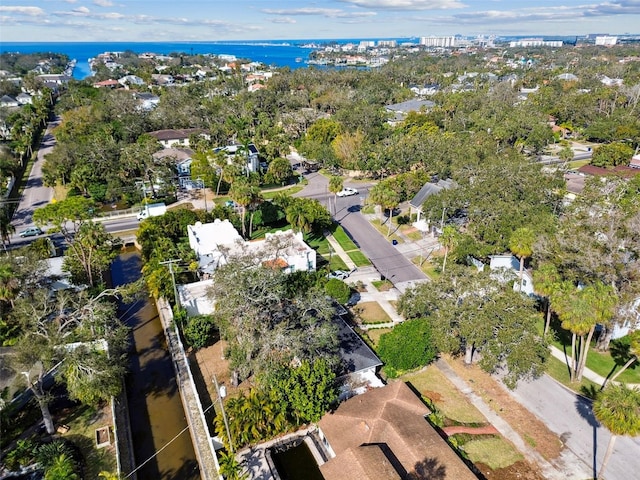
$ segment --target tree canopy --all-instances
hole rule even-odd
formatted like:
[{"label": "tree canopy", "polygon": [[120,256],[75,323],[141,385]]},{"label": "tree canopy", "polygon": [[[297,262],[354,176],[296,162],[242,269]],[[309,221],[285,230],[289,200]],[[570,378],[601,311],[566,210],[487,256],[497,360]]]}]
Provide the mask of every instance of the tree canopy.
[{"label": "tree canopy", "polygon": [[476,353],[480,354],[479,364],[485,371],[492,372],[505,368],[504,382],[512,388],[518,380],[539,376],[544,370],[546,358],[549,354],[545,340],[537,333],[536,324],[540,318],[533,301],[494,279],[487,272],[469,273],[458,268],[449,270],[436,281],[416,286],[401,296],[398,306],[399,310],[407,319],[427,319],[432,333],[432,341],[440,352],[456,354],[464,353],[465,363],[470,364],[476,360]]}]

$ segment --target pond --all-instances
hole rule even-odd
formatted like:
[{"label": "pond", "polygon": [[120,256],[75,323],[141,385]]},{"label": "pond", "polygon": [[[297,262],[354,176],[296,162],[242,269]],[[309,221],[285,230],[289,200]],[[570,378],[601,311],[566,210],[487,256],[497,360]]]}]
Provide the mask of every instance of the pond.
[{"label": "pond", "polygon": [[278,472],[282,480],[324,480],[315,459],[306,443],[302,442],[299,446],[292,447],[282,452],[272,451],[272,458]]}]

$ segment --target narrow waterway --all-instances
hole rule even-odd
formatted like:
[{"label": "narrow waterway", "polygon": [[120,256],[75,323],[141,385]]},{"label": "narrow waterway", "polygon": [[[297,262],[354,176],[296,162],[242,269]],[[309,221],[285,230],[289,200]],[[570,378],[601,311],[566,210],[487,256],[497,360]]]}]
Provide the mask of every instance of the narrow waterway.
[{"label": "narrow waterway", "polygon": [[[145,463],[137,472],[137,478],[141,480],[188,480],[200,478],[198,466],[176,382],[173,368],[155,302],[150,298],[127,305],[121,305],[119,314],[123,322],[132,329],[133,344],[130,357],[130,371],[126,383],[135,460],[138,467]],[[117,258],[112,267],[112,278],[115,286],[134,281],[140,277],[141,265],[139,254],[126,252]]]}]

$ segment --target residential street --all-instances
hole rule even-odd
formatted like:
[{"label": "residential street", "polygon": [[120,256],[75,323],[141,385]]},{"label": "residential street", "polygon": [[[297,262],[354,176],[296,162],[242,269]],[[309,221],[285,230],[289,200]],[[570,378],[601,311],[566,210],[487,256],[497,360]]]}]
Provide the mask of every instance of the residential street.
[{"label": "residential street", "polygon": [[[338,198],[334,218],[348,233],[356,244],[371,261],[381,275],[391,281],[400,291],[404,291],[407,287],[416,282],[429,280],[406,256],[387,239],[376,230],[359,211],[368,194],[368,186],[351,183],[347,180],[344,186],[351,186],[358,189],[359,195]],[[333,212],[334,195],[328,192],[328,179],[319,173],[312,173],[305,176],[309,183],[297,196],[313,198],[319,201]]]},{"label": "residential street", "polygon": [[[571,461],[571,455],[566,456],[568,462],[575,468],[581,468],[575,480],[587,478],[598,473],[594,470],[594,455],[595,457],[595,469],[599,469],[610,438],[610,433],[596,422],[591,411],[591,405],[589,401],[577,396],[545,374],[540,378],[529,383],[520,382],[516,390],[512,392],[513,397],[542,420],[553,432],[557,433],[569,450],[581,460],[581,464]],[[631,472],[640,472],[640,437],[617,437],[614,450],[604,475],[605,480],[627,480],[638,477]]]},{"label": "residential street", "polygon": [[[25,187],[21,196],[19,205],[13,217],[12,223],[16,230],[16,234],[25,228],[33,225],[32,215],[35,209],[44,206],[50,202],[53,197],[53,189],[49,187],[44,187],[42,179],[42,166],[44,162],[44,157],[51,152],[55,144],[55,139],[51,131],[61,122],[59,117],[49,122],[37,153],[37,158],[30,173]],[[19,241],[19,237],[14,234],[15,240]],[[12,243],[14,242],[14,238],[12,238]]]},{"label": "residential street", "polygon": [[[554,432],[558,435],[567,448],[562,456],[554,465],[554,479],[581,480],[597,475],[610,437],[609,431],[598,425],[592,414],[589,401],[576,395],[547,375],[538,379],[528,383],[520,382],[516,390],[510,392],[515,399],[538,417]],[[345,228],[363,251],[373,262],[381,276],[388,274],[396,286],[406,278],[417,280],[412,271],[423,275],[404,255],[420,249],[417,245],[405,245],[399,249],[395,247],[368,222],[358,208],[364,197],[354,196],[338,199],[336,220]],[[616,441],[614,451],[604,476],[605,480],[628,480],[632,471],[640,471],[640,438],[619,437]],[[327,179],[320,174],[314,173],[306,176],[310,184],[297,195],[315,198],[325,204],[327,198],[334,195],[326,193]],[[377,292],[372,288],[367,298],[380,296],[381,304],[389,304],[389,292]],[[353,184],[362,194],[365,189]],[[514,443],[525,443],[514,438]],[[356,272],[352,280],[359,278]]]}]

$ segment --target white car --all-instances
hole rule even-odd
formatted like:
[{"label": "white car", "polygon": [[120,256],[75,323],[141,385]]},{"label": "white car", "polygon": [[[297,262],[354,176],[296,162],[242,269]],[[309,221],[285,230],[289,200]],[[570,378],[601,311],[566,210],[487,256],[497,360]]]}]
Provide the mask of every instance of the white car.
[{"label": "white car", "polygon": [[348,196],[357,195],[358,194],[358,190],[350,187],[344,187],[341,191],[337,193],[338,198],[339,197],[344,197]]},{"label": "white car", "polygon": [[341,270],[335,270],[337,271],[330,272],[327,276],[327,278],[331,279],[336,278],[334,279],[344,280],[349,277],[350,273],[350,272],[345,271]]}]

